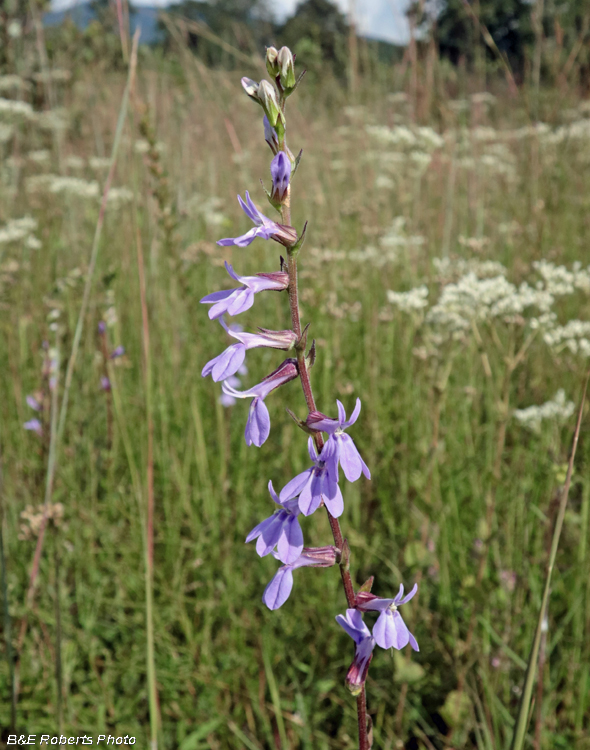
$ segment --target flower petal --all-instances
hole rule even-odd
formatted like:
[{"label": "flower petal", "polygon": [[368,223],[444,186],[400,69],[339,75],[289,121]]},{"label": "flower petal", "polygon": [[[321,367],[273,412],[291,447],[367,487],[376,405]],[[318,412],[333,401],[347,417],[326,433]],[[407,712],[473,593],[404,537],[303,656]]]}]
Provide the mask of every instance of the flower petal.
[{"label": "flower petal", "polygon": [[310,477],[310,473],[313,472],[313,469],[307,469],[307,470],[299,474],[292,479],[288,483],[281,491],[279,496],[281,504],[299,495],[308,482]]},{"label": "flower petal", "polygon": [[406,603],[412,599],[414,597],[418,590],[418,586],[419,585],[415,584],[411,591],[402,599],[399,602],[398,606],[400,606]]},{"label": "flower petal", "polygon": [[396,630],[391,611],[389,610],[384,610],[379,616],[373,628],[372,634],[377,644],[382,648],[387,649],[391,648],[396,640]]},{"label": "flower petal", "polygon": [[293,586],[293,576],[291,566],[282,566],[277,572],[265,589],[262,600],[270,610],[275,610],[281,607],[289,597]]},{"label": "flower petal", "polygon": [[328,486],[328,490],[330,494],[322,493],[323,500],[328,510],[333,517],[337,518],[341,516],[344,508],[343,498],[339,485],[334,482],[335,492],[331,483]]},{"label": "flower petal", "polygon": [[270,517],[270,523],[264,527],[257,541],[256,548],[257,553],[261,557],[265,556],[271,552],[276,546],[281,536],[284,517],[280,512]]},{"label": "flower petal", "polygon": [[268,438],[270,431],[270,418],[268,410],[263,400],[255,396],[251,404],[245,431],[245,438],[248,446],[253,444],[257,447],[261,447]]},{"label": "flower petal", "polygon": [[360,398],[357,398],[355,408],[349,420],[343,422],[342,426],[346,428],[354,424],[357,420],[360,414],[361,408],[361,402]]},{"label": "flower petal", "polygon": [[336,439],[340,446],[339,457],[340,464],[348,481],[353,482],[358,480],[363,470],[363,463],[360,455],[352,439],[348,434],[339,434]]},{"label": "flower petal", "polygon": [[299,497],[299,509],[305,516],[309,516],[315,512],[321,503],[321,493],[317,492],[315,488],[317,484],[316,477],[316,468],[311,468],[308,480]]},{"label": "flower petal", "polygon": [[339,615],[335,618],[338,623],[345,631],[356,643],[360,643],[364,638],[369,637],[371,634],[363,620],[361,613],[356,610],[351,608],[346,610],[346,616],[342,615]]},{"label": "flower petal", "polygon": [[395,648],[400,649],[404,648],[409,642],[409,631],[400,613],[398,612],[393,612],[392,618],[395,624],[397,635],[397,643],[393,644]]},{"label": "flower petal", "polygon": [[265,519],[252,529],[246,538],[245,543],[249,543],[261,535],[264,530],[274,521],[274,513],[273,515]]},{"label": "flower petal", "polygon": [[283,520],[281,535],[278,541],[277,550],[279,559],[286,564],[294,563],[300,555],[303,548],[303,534],[297,517],[289,514],[284,522]]},{"label": "flower petal", "polygon": [[252,307],[254,303],[254,293],[248,288],[245,287],[235,290],[231,300],[227,306],[227,312],[230,316],[234,316],[243,312],[244,312]]}]

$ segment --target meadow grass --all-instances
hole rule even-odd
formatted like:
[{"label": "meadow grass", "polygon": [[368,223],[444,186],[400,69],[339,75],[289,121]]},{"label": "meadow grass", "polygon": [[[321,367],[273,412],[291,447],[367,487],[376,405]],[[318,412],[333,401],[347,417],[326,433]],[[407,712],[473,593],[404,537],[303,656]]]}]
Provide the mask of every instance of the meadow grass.
[{"label": "meadow grass", "polygon": [[[149,746],[144,578],[144,479],[148,441],[136,232],[144,250],[149,323],[154,432],[154,606],[155,660],[163,747],[184,750],[239,748],[355,748],[356,709],[342,682],[353,654],[333,618],[346,608],[336,571],[299,570],[291,598],[279,612],[268,612],[260,597],[277,564],[243,543],[247,532],[269,512],[268,479],[278,487],[307,466],[306,442],[284,410],[286,405],[304,417],[305,403],[296,382],[269,397],[272,435],[260,450],[244,445],[245,404],[223,409],[218,386],[200,378],[201,367],[224,347],[199,298],[228,284],[222,261],[229,260],[242,275],[278,269],[278,249],[259,240],[245,250],[216,247],[215,240],[245,226],[235,196],[247,189],[264,206],[257,179],[267,177],[269,159],[257,110],[239,89],[239,74],[209,71],[187,59],[177,72],[140,66],[112,187],[131,191],[107,206],[97,268],[75,372],[51,502],[63,504],[63,520],[47,534],[33,608],[25,612],[28,577],[37,537],[22,512],[43,502],[48,442],[21,426],[33,415],[24,398],[41,387],[42,342],[56,337],[49,324],[56,321],[62,363],[72,345],[99,207],[79,183],[51,193],[51,172],[105,185],[106,167],[90,160],[110,155],[125,78],[84,73],[58,96],[67,109],[68,129],[44,131],[33,119],[17,118],[12,137],[1,145],[0,219],[35,217],[41,248],[23,238],[0,244],[2,529],[13,640],[26,613],[30,624],[20,655],[17,733],[135,734],[139,748]],[[443,287],[460,276],[456,260],[501,262],[511,282],[540,280],[532,262],[585,263],[589,208],[590,122],[582,102],[559,100],[559,92],[547,92],[543,109],[549,132],[529,129],[524,102],[502,98],[491,104],[441,102],[435,131],[410,124],[403,100],[381,85],[366,86],[353,102],[330,80],[294,101],[289,114],[290,146],[305,152],[293,185],[296,226],[309,219],[308,238],[300,257],[303,321],[311,322],[319,353],[312,374],[319,409],[333,416],[336,396],[349,407],[359,395],[364,406],[353,435],[374,479],[344,486],[343,529],[350,542],[356,584],[375,574],[375,592],[385,596],[419,581],[419,594],[403,613],[422,651],[375,655],[367,684],[376,748],[508,748],[540,605],[550,544],[575,418],[544,420],[539,431],[526,431],[511,411],[552,400],[558,388],[578,404],[586,366],[584,357],[547,346],[540,330],[517,365],[511,359],[528,336],[524,319],[484,320],[458,338],[432,334],[420,309],[406,315],[386,295],[427,284],[432,307]],[[544,748],[590,748],[590,655],[586,637],[590,618],[588,443],[583,425],[542,643],[542,687],[530,731]],[[124,344],[127,354],[110,365],[114,398],[114,430],[110,443],[97,322],[106,319],[110,346]],[[279,329],[289,327],[285,295],[261,295],[243,322]],[[588,295],[583,287],[556,300],[559,322],[590,317]],[[256,382],[278,364],[275,352],[262,350],[249,354],[247,384]],[[6,657],[0,661],[0,728],[10,727],[10,675]],[[306,544],[327,545],[331,537],[326,518],[305,526]],[[55,678],[57,653],[61,653],[61,702]],[[432,260],[450,258],[443,270]]]}]

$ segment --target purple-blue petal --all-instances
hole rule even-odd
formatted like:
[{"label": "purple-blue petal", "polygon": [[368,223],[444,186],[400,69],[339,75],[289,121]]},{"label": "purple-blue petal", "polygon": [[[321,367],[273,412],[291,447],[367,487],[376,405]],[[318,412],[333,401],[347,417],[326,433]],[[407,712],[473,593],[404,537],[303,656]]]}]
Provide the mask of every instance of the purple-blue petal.
[{"label": "purple-blue petal", "polygon": [[317,491],[316,472],[316,468],[310,470],[311,474],[306,484],[303,488],[299,497],[299,509],[305,516],[309,516],[315,512],[321,503],[321,493]]},{"label": "purple-blue petal", "polygon": [[230,302],[227,306],[227,313],[231,316],[233,316],[244,312],[252,307],[254,302],[254,293],[248,288],[240,288],[235,291]]},{"label": "purple-blue petal", "polygon": [[270,432],[270,418],[268,410],[263,400],[256,396],[251,403],[245,431],[245,438],[248,446],[253,444],[259,448],[267,439]]},{"label": "purple-blue petal", "polygon": [[324,502],[328,510],[333,517],[337,518],[342,515],[344,508],[343,497],[338,484],[335,484],[335,491],[330,487],[331,495],[323,494]]},{"label": "purple-blue petal", "polygon": [[238,194],[238,200],[241,207],[248,217],[254,224],[259,225],[261,222],[260,213],[256,207],[251,200],[248,191],[246,191],[247,203]]},{"label": "purple-blue petal", "polygon": [[296,561],[300,555],[303,548],[303,534],[297,517],[289,514],[282,524],[282,532],[278,541],[277,550],[279,559],[286,564],[290,564]]},{"label": "purple-blue petal", "polygon": [[291,566],[282,566],[277,572],[265,589],[262,600],[270,610],[275,610],[282,606],[288,598],[291,592],[293,585],[293,576]]},{"label": "purple-blue petal", "polygon": [[306,485],[310,478],[310,474],[314,469],[309,469],[299,474],[291,480],[288,483],[281,491],[279,496],[281,504],[299,495],[302,490]]},{"label": "purple-blue petal", "polygon": [[360,414],[361,408],[361,401],[358,397],[352,414],[349,420],[343,422],[342,426],[346,428],[352,425],[357,421]]},{"label": "purple-blue petal", "polygon": [[217,360],[212,368],[212,378],[214,382],[218,382],[227,379],[236,373],[242,365],[246,355],[246,347],[242,344],[236,344],[229,347],[220,355],[215,359]]},{"label": "purple-blue petal", "polygon": [[280,513],[276,513],[269,519],[270,523],[263,529],[257,541],[256,548],[258,555],[262,557],[270,553],[276,546],[280,539],[282,534],[282,530],[285,518],[285,514]]},{"label": "purple-blue petal", "polygon": [[265,519],[252,529],[246,538],[245,543],[248,543],[259,537],[268,527],[275,522],[275,513],[273,515]]},{"label": "purple-blue petal", "polygon": [[339,460],[345,475],[348,481],[353,482],[359,479],[363,470],[363,462],[359,453],[352,439],[349,435],[343,433],[336,437],[340,446],[339,455]]}]

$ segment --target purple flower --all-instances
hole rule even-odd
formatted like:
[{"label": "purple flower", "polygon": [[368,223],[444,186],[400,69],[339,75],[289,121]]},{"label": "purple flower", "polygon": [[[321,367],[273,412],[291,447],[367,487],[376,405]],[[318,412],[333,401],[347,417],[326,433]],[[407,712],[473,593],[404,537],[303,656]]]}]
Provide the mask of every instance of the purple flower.
[{"label": "purple flower", "polygon": [[106,331],[106,324],[104,321],[100,321],[98,324],[98,331],[100,335],[104,335]]},{"label": "purple flower", "polygon": [[101,389],[105,391],[106,392],[111,391],[111,386],[110,379],[106,376],[102,376],[101,379]]},{"label": "purple flower", "polygon": [[249,191],[246,191],[246,203],[242,200],[241,196],[238,196],[239,203],[246,214],[254,224],[255,226],[244,235],[234,238],[227,238],[219,240],[217,244],[223,246],[229,246],[234,245],[240,247],[246,247],[257,237],[264,239],[273,239],[287,247],[293,245],[297,239],[297,234],[294,228],[276,223],[261,213],[256,207],[249,195]]},{"label": "purple flower", "polygon": [[292,166],[289,158],[283,151],[279,151],[272,161],[270,168],[272,180],[272,189],[271,196],[272,200],[278,203],[282,203],[286,195],[288,190]]},{"label": "purple flower", "polygon": [[[292,563],[280,567],[265,589],[262,600],[270,610],[275,610],[281,607],[289,597],[293,586],[293,570],[300,567],[330,567],[335,564],[338,552],[337,547],[330,546],[321,548],[303,548],[302,554]],[[274,552],[272,556],[279,557]]]},{"label": "purple flower", "polygon": [[43,408],[40,402],[32,395],[26,395],[26,401],[29,407],[35,411],[40,412]]},{"label": "purple flower", "polygon": [[125,353],[125,348],[122,346],[117,346],[112,352],[110,355],[110,359],[112,360],[120,357],[124,355]]},{"label": "purple flower", "polygon": [[26,422],[25,422],[23,426],[25,430],[34,431],[40,438],[43,434],[43,431],[41,423],[38,419],[34,418]]},{"label": "purple flower", "polygon": [[221,317],[219,321],[228,334],[240,342],[232,345],[215,358],[209,361],[202,370],[202,378],[211,374],[215,382],[225,380],[239,371],[244,361],[247,349],[265,347],[288,350],[295,344],[297,337],[295,333],[289,330],[281,331],[272,331],[265,329],[259,329],[260,333],[245,333],[229,328]]},{"label": "purple flower", "polygon": [[265,114],[263,118],[264,134],[265,140],[275,155],[278,152],[279,144],[278,136],[275,129],[271,127],[270,122]]},{"label": "purple flower", "polygon": [[346,685],[353,695],[358,695],[361,691],[367,677],[368,670],[372,657],[372,653],[375,646],[375,641],[363,620],[360,612],[355,609],[346,609],[346,616],[339,615],[335,618],[338,623],[355,642],[355,656],[346,676]]},{"label": "purple flower", "polygon": [[253,444],[259,447],[267,440],[270,430],[270,417],[264,401],[268,394],[282,385],[298,377],[297,363],[295,359],[287,359],[274,371],[266,377],[258,384],[245,391],[239,391],[234,388],[226,380],[222,384],[222,389],[225,394],[237,398],[246,398],[253,397],[250,407],[245,433],[246,442],[248,446]]},{"label": "purple flower", "polygon": [[307,419],[307,424],[311,429],[328,433],[329,437],[322,451],[322,459],[328,465],[328,469],[334,480],[338,481],[338,463],[342,466],[346,478],[350,481],[356,481],[362,472],[368,480],[371,476],[370,472],[360,455],[351,437],[343,431],[356,422],[361,411],[361,401],[357,398],[356,406],[349,420],[346,420],[346,412],[341,402],[337,400],[339,419],[332,419],[319,412],[311,412]]},{"label": "purple flower", "polygon": [[268,554],[276,547],[278,559],[286,564],[293,564],[299,557],[303,548],[303,534],[298,519],[299,510],[297,502],[290,501],[281,502],[275,492],[272,483],[269,482],[268,489],[273,500],[280,508],[269,517],[256,526],[249,534],[246,539],[246,543],[257,539],[256,549],[259,556],[262,557]]},{"label": "purple flower", "polygon": [[373,636],[378,645],[385,649],[391,648],[402,649],[409,643],[414,651],[419,651],[417,641],[409,631],[400,614],[398,608],[413,598],[418,589],[417,584],[404,598],[404,587],[402,583],[395,599],[384,599],[365,592],[359,593],[356,598],[356,608],[361,611],[376,611],[380,614],[373,628]]},{"label": "purple flower", "polygon": [[318,508],[323,500],[330,513],[333,517],[337,518],[343,513],[343,497],[337,482],[329,472],[322,458],[324,453],[318,458],[314,440],[311,436],[308,440],[308,451],[314,466],[299,474],[284,487],[280,494],[280,502],[299,496],[299,509],[304,515],[309,516]]},{"label": "purple flower", "polygon": [[252,276],[240,276],[235,273],[231,265],[225,262],[226,270],[231,277],[243,285],[234,290],[225,290],[209,294],[199,301],[205,304],[214,304],[209,311],[209,318],[213,320],[218,318],[227,313],[232,316],[242,313],[251,308],[254,302],[254,294],[267,290],[281,291],[288,287],[289,279],[288,274],[284,272],[262,273]]}]

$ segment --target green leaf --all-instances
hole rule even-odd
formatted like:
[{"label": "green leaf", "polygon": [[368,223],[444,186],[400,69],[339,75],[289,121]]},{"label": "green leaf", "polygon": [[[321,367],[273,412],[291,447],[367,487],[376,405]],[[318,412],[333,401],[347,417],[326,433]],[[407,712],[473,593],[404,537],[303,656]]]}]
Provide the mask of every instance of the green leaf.
[{"label": "green leaf", "polygon": [[190,734],[186,736],[180,745],[178,750],[198,750],[198,746],[201,740],[203,740],[221,724],[223,720],[218,717],[207,722]]}]

